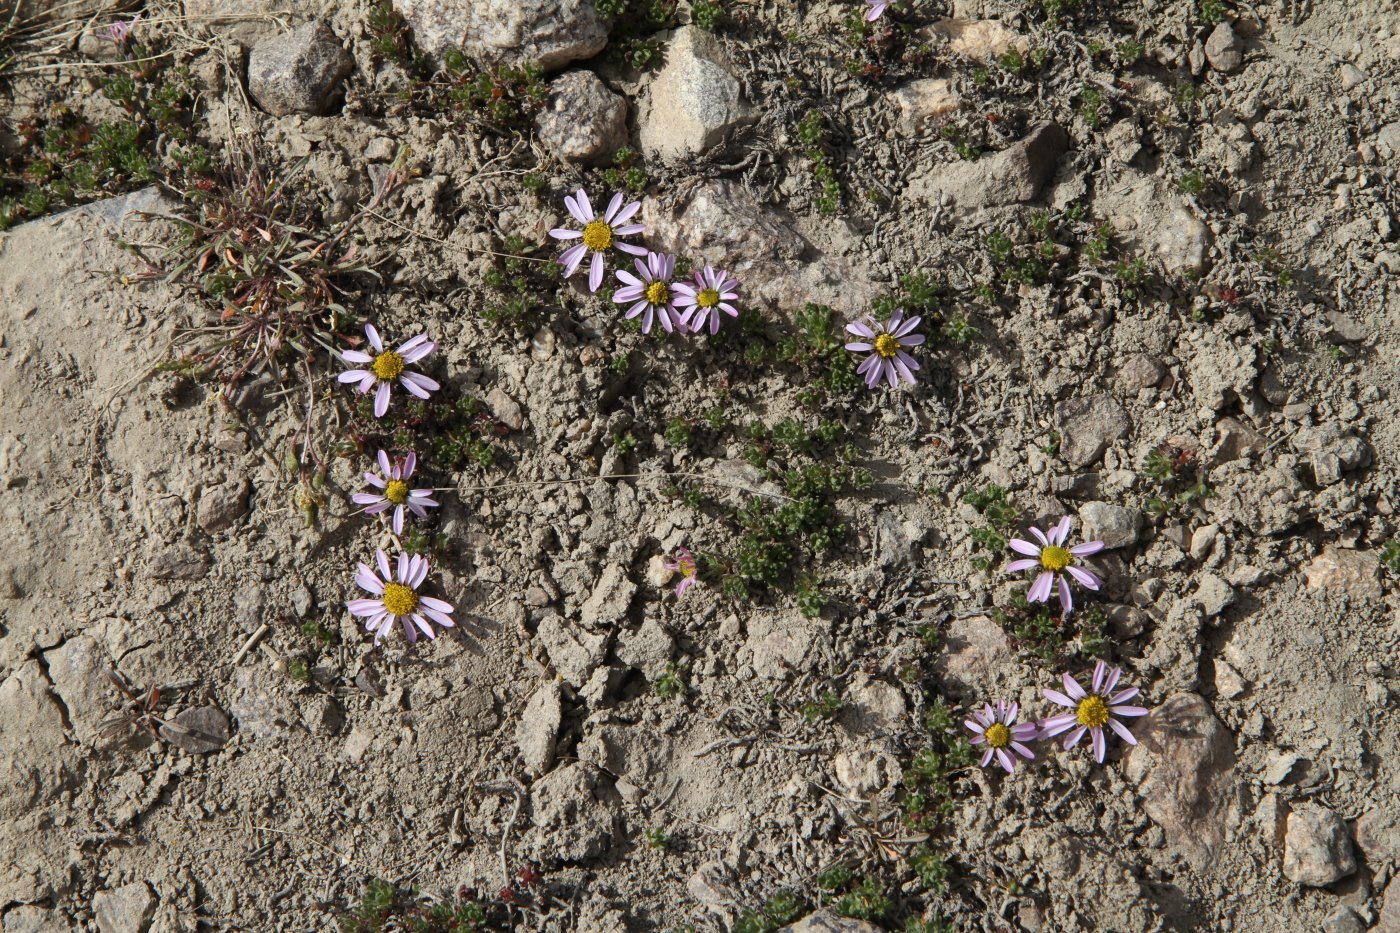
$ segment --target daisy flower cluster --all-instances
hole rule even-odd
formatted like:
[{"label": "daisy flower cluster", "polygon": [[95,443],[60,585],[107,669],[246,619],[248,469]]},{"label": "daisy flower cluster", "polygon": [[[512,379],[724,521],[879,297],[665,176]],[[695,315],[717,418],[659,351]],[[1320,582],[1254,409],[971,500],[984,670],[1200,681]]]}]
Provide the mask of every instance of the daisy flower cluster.
[{"label": "daisy flower cluster", "polygon": [[[1030,744],[1064,735],[1062,746],[1069,752],[1088,735],[1095,762],[1104,762],[1109,731],[1131,746],[1138,743],[1122,720],[1147,715],[1148,709],[1128,703],[1139,695],[1138,688],[1119,688],[1122,670],[1097,661],[1087,689],[1067,672],[1060,677],[1063,690],[1043,689],[1044,699],[1069,711],[1019,723],[1020,704],[1003,700],[986,704],[963,724],[973,734],[972,745],[982,747],[981,767],[995,762],[1010,774],[1019,760],[1035,760],[1036,756]],[[1104,541],[1091,541],[1067,546],[1072,521],[1066,515],[1048,533],[1032,525],[1028,530],[1035,541],[1016,538],[1009,542],[1010,549],[1021,556],[1007,564],[1006,573],[1034,571],[1027,595],[1030,602],[1047,602],[1057,593],[1064,619],[1073,611],[1072,582],[1094,592],[1102,586],[1098,576],[1081,564],[1083,558],[1103,550]]]},{"label": "daisy flower cluster", "polygon": [[[364,621],[366,632],[373,632],[376,647],[397,622],[408,640],[412,644],[421,636],[435,638],[434,626],[453,628],[453,605],[422,593],[430,568],[429,558],[400,551],[392,562],[382,547],[376,550],[374,567],[359,562],[353,580],[370,595],[347,602],[348,612]],[[352,349],[340,354],[351,367],[338,376],[339,383],[354,384],[361,394],[375,393],[373,415],[379,419],[387,415],[395,383],[417,398],[425,400],[442,387],[436,380],[409,368],[436,350],[438,346],[423,333],[410,338],[394,349],[387,348],[375,326],[367,323],[364,329],[366,343],[373,353]],[[440,506],[431,489],[414,488],[412,482],[418,463],[414,450],[397,459],[380,449],[376,458],[378,469],[363,474],[368,490],[352,494],[351,499],[368,514],[386,514],[395,537],[403,534],[406,517],[427,518],[428,509]]]},{"label": "daisy flower cluster", "polygon": [[[658,253],[626,239],[645,233],[645,225],[634,221],[641,207],[640,200],[625,204],[622,192],[614,193],[601,215],[596,211],[584,188],[564,198],[565,206],[577,226],[551,229],[549,235],[567,245],[557,261],[568,279],[588,263],[588,289],[595,293],[603,285],[610,257],[615,250],[630,258],[633,269],[621,267],[613,271],[619,286],[612,293],[612,302],[626,306],[626,319],[641,319],[641,332],[648,335],[657,323],[666,332],[718,334],[724,317],[738,318],[739,282],[725,270],[706,264],[687,281],[676,279],[677,257],[670,253]],[[856,339],[844,345],[850,352],[867,355],[857,368],[871,389],[885,382],[895,388],[902,381],[913,385],[919,365],[907,351],[924,343],[925,336],[915,332],[922,322],[921,316],[906,317],[900,308],[884,323],[869,315],[845,328]]]},{"label": "daisy flower cluster", "polygon": [[601,216],[595,210],[587,193],[581,188],[563,200],[578,229],[563,227],[552,229],[549,236],[570,244],[558,258],[567,279],[576,273],[587,258],[589,291],[597,292],[604,282],[608,261],[615,249],[631,257],[635,272],[624,267],[614,270],[620,286],[611,294],[613,303],[627,306],[626,319],[641,318],[641,331],[648,335],[657,322],[668,333],[697,333],[705,329],[712,335],[719,332],[723,316],[737,318],[738,282],[732,275],[706,264],[687,281],[676,278],[677,256],[658,252],[624,240],[646,232],[644,224],[632,222],[641,208],[640,200],[625,204],[622,192],[613,195]]},{"label": "daisy flower cluster", "polygon": [[1019,704],[1000,700],[973,713],[963,726],[973,734],[971,744],[984,747],[979,766],[987,767],[993,760],[1008,773],[1013,772],[1019,759],[1033,760],[1037,757],[1029,744],[1065,734],[1062,744],[1064,751],[1073,750],[1088,734],[1094,760],[1098,763],[1105,761],[1108,730],[1130,745],[1137,745],[1136,740],[1121,719],[1145,716],[1149,711],[1141,706],[1127,704],[1139,694],[1138,688],[1118,689],[1122,671],[1100,660],[1096,663],[1088,689],[1068,673],[1061,675],[1063,690],[1043,689],[1045,699],[1070,711],[1019,724]]}]

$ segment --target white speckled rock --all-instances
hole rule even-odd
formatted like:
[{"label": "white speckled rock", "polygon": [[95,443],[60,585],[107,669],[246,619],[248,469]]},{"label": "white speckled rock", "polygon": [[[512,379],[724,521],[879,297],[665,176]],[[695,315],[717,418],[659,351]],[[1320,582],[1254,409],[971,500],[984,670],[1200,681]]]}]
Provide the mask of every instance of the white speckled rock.
[{"label": "white speckled rock", "polygon": [[535,119],[536,130],[541,143],[561,159],[582,164],[592,164],[608,160],[627,140],[627,104],[625,98],[613,92],[590,71],[575,71],[561,75],[551,82],[549,104]]},{"label": "white speckled rock", "polygon": [[645,152],[666,159],[677,159],[694,155],[718,145],[731,130],[752,120],[755,113],[744,99],[739,81],[720,43],[709,33],[696,27],[683,27],[675,32],[665,50],[665,65],[648,86],[640,132],[641,147]]},{"label": "white speckled rock", "polygon": [[330,27],[324,21],[311,21],[288,33],[259,42],[250,52],[248,67],[248,88],[255,101],[270,114],[281,116],[293,113],[326,114],[333,108],[340,91],[340,84],[353,70],[354,62]]},{"label": "white speckled rock", "polygon": [[395,0],[395,6],[412,28],[418,46],[435,55],[459,47],[470,57],[485,63],[535,64],[546,70],[556,70],[573,61],[591,58],[607,44],[607,29],[598,16],[594,0]]}]

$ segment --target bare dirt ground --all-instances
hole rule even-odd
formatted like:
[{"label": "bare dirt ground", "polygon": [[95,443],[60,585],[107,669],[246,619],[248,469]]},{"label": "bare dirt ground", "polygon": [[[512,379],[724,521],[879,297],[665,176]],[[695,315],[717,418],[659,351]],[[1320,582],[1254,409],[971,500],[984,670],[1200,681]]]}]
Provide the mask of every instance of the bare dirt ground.
[{"label": "bare dirt ground", "polygon": [[[86,3],[22,5],[0,39],[0,510],[0,918],[10,931],[427,929],[845,931],[1400,931],[1400,752],[1396,708],[1400,308],[1400,14],[1390,2],[900,0],[867,27],[855,0],[739,2],[603,7],[529,3],[152,2],[115,9]],[[605,294],[551,271],[567,195],[583,186],[598,206],[616,189],[642,201],[640,242],[736,273],[743,315],[715,336],[642,333]],[[1134,749],[1111,736],[1105,762],[1047,739],[1012,773],[978,767],[962,723],[986,702],[1016,700],[1028,721],[1060,711],[1042,693],[1103,659],[1141,691]],[[379,646],[348,611],[357,565],[380,548],[428,555],[431,593],[454,604],[456,627],[410,646],[397,629]],[[1028,605],[1006,541],[1065,517],[1108,547],[1089,561],[1104,583],[1068,616]],[[423,331],[439,346],[421,366],[443,389],[418,410],[399,389],[386,422],[335,377],[367,321],[396,343]],[[254,303],[233,300],[257,249],[286,241],[259,309],[306,299],[305,270],[338,255],[319,322],[269,356],[242,347]],[[870,390],[852,376],[843,325],[900,306],[924,317],[917,384]],[[441,507],[401,536],[351,502],[377,450],[417,451]],[[330,56],[254,87],[261,46],[320,18]],[[277,185],[278,209],[221,223],[208,206],[250,195],[255,177]],[[677,597],[671,562],[683,547],[700,556],[699,582]],[[463,59],[430,46],[432,22],[467,40]],[[493,59],[546,61],[540,74],[491,69]],[[493,53],[480,44],[504,23],[524,23]],[[325,101],[310,86],[317,68],[336,72]],[[104,31],[141,13],[126,40]],[[565,98],[566,74],[594,97]]]}]

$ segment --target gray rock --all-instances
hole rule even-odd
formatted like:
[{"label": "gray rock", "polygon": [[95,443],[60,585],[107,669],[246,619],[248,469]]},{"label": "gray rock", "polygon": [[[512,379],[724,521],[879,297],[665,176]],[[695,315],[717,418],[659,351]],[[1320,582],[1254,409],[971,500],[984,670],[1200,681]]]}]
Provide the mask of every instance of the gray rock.
[{"label": "gray rock", "polygon": [[468,56],[487,64],[535,64],[547,71],[557,70],[571,62],[590,58],[606,47],[608,30],[597,14],[595,0],[392,0],[413,30],[416,44],[436,56],[450,49],[461,48]]},{"label": "gray rock", "polygon": [[1127,605],[1113,605],[1106,607],[1110,629],[1115,636],[1126,639],[1135,637],[1143,631],[1151,620],[1151,616],[1143,610],[1135,606]]},{"label": "gray rock", "polygon": [[292,723],[299,719],[299,715],[284,691],[281,677],[270,668],[256,665],[238,668],[235,677],[235,691],[230,711],[237,722],[240,732],[257,739],[273,739],[284,735]]},{"label": "gray rock", "polygon": [[1206,574],[1200,580],[1192,599],[1200,606],[1208,619],[1216,617],[1234,602],[1235,594],[1233,587],[1221,577],[1213,574]]},{"label": "gray rock", "polygon": [[97,218],[121,230],[145,221],[146,215],[172,212],[179,203],[158,187],[148,187],[120,196],[100,200],[61,212],[58,216],[75,215],[84,215]]},{"label": "gray rock", "polygon": [[826,911],[818,911],[788,926],[781,928],[777,933],[880,933],[881,928],[862,920],[840,917]]},{"label": "gray rock", "polygon": [[1341,312],[1329,312],[1327,316],[1328,324],[1328,339],[1334,343],[1358,343],[1363,342],[1374,335],[1374,331],[1365,323],[1357,318]]},{"label": "gray rock", "polygon": [[1214,70],[1226,73],[1232,72],[1240,68],[1243,62],[1244,42],[1233,29],[1229,21],[1218,23],[1205,43],[1205,57]]},{"label": "gray rock", "polygon": [[1400,157],[1400,122],[1393,122],[1382,126],[1375,136],[1376,147],[1380,154],[1387,159]]},{"label": "gray rock", "polygon": [[1187,52],[1187,61],[1189,69],[1192,75],[1197,77],[1202,74],[1206,65],[1206,61],[1204,45],[1198,41],[1192,45],[1191,49]]},{"label": "gray rock", "polygon": [[639,135],[642,151],[668,160],[679,159],[699,154],[721,143],[730,131],[755,119],[754,111],[745,100],[733,67],[718,40],[709,32],[694,26],[685,26],[675,31],[666,48],[666,63],[648,85],[642,113]]},{"label": "gray rock", "polygon": [[1355,825],[1355,840],[1367,861],[1377,866],[1384,862],[1400,860],[1400,818],[1394,804],[1383,804],[1358,818]]},{"label": "gray rock", "polygon": [[1338,70],[1338,77],[1343,90],[1350,90],[1367,82],[1370,78],[1366,72],[1350,63],[1343,63]]},{"label": "gray rock", "polygon": [[1219,534],[1219,524],[1209,524],[1198,528],[1191,534],[1188,551],[1191,557],[1196,560],[1203,560],[1214,550]]},{"label": "gray rock", "polygon": [[536,691],[527,704],[516,727],[516,743],[526,766],[534,775],[542,775],[548,771],[554,760],[558,734],[562,720],[562,691],[558,683],[552,681]]},{"label": "gray rock", "polygon": [[1322,933],[1365,933],[1366,925],[1362,920],[1351,908],[1343,906],[1334,911],[1324,922],[1322,928]]},{"label": "gray rock", "polygon": [[560,75],[549,84],[549,104],[536,116],[535,125],[538,138],[545,147],[562,160],[585,164],[595,164],[608,160],[627,140],[627,104],[625,98],[613,92],[591,71],[576,71]]},{"label": "gray rock", "polygon": [[1353,551],[1331,544],[1323,546],[1322,552],[1303,568],[1303,578],[1308,584],[1309,590],[1328,590],[1332,593],[1344,593],[1358,600],[1379,600],[1382,589],[1380,585],[1380,560],[1374,551]]},{"label": "gray rock", "polygon": [[207,556],[185,543],[177,543],[157,553],[150,563],[148,570],[151,577],[158,580],[200,580],[208,573],[209,561]]},{"label": "gray rock", "polygon": [[615,650],[618,659],[630,667],[640,670],[647,679],[653,682],[665,673],[673,652],[673,638],[657,619],[648,617],[637,630],[624,630],[619,633]]},{"label": "gray rock", "polygon": [[691,875],[686,884],[687,893],[699,903],[712,912],[727,917],[730,905],[734,899],[733,895],[725,889],[727,873],[722,863],[712,861],[704,864]]},{"label": "gray rock", "polygon": [[631,581],[623,567],[613,564],[604,569],[592,593],[582,606],[581,613],[583,626],[592,629],[613,626],[625,621],[637,586]]},{"label": "gray rock", "polygon": [[228,741],[230,724],[227,714],[212,705],[185,710],[160,727],[160,734],[165,740],[193,754],[204,754],[220,750]]},{"label": "gray rock", "polygon": [[1234,775],[1235,754],[1233,736],[1217,718],[1208,702],[1197,694],[1181,693],[1171,696],[1146,716],[1129,724],[1140,744],[1128,751],[1124,768],[1130,780],[1136,783],[1147,815],[1162,828],[1168,843],[1176,849],[1198,870],[1212,863],[1224,841],[1226,818]]},{"label": "gray rock", "polygon": [[1165,271],[1174,275],[1200,275],[1206,270],[1208,252],[1213,239],[1210,229],[1195,216],[1189,203],[1181,193],[1158,177],[1126,167],[1119,175],[1117,183],[1098,193],[1095,199],[1095,211],[1112,223],[1115,233],[1129,250],[1143,254],[1159,262]]},{"label": "gray rock", "polygon": [[[792,218],[780,209],[761,205],[750,190],[734,180],[714,180],[685,189],[665,200],[649,197],[643,200],[642,222],[646,223],[655,249],[701,256],[716,269],[728,269],[740,282],[740,302],[763,303],[789,315],[801,309],[808,302],[829,303],[832,294],[847,295],[852,306],[864,306],[883,292],[864,270],[843,257],[816,248],[795,229]],[[722,469],[754,471],[746,464],[732,467],[721,464]]]},{"label": "gray rock", "polygon": [[900,112],[899,128],[906,133],[918,132],[929,121],[938,119],[956,111],[961,107],[961,100],[948,79],[936,78],[927,78],[913,81],[893,91],[888,97],[896,105]]},{"label": "gray rock", "polygon": [[935,672],[945,684],[970,694],[977,694],[989,686],[996,671],[1003,668],[1016,657],[1005,631],[990,618],[981,615],[955,619],[948,624],[940,643],[939,655],[934,664]]},{"label": "gray rock", "polygon": [[892,569],[913,567],[921,552],[921,543],[930,530],[924,523],[907,518],[897,509],[886,509],[881,511],[876,520],[878,543],[876,550],[878,563],[883,568]]},{"label": "gray rock", "polygon": [[1286,877],[1297,883],[1308,886],[1324,886],[1349,875],[1356,869],[1356,863],[1345,821],[1335,811],[1313,804],[1305,804],[1296,808],[1289,814],[1284,846],[1283,870]]},{"label": "gray rock", "polygon": [[330,112],[339,94],[341,82],[353,71],[354,61],[329,26],[322,20],[312,20],[289,33],[259,41],[251,50],[248,63],[248,91],[261,108],[275,116],[299,113],[318,115]]},{"label": "gray rock", "polygon": [[50,933],[68,928],[66,921],[57,911],[35,905],[21,905],[6,911],[3,916],[3,933]]},{"label": "gray rock", "polygon": [[517,401],[498,387],[493,387],[487,395],[484,401],[488,409],[495,418],[513,431],[520,431],[524,424],[524,416],[523,409]]},{"label": "gray rock", "polygon": [[1134,393],[1143,389],[1157,387],[1167,372],[1162,363],[1153,357],[1146,354],[1137,354],[1127,359],[1119,369],[1117,375],[1119,384],[1125,392]]},{"label": "gray rock", "polygon": [[1054,496],[1067,498],[1088,498],[1099,494],[1101,478],[1100,473],[1085,473],[1079,474],[1054,476],[1051,480],[1051,491]]},{"label": "gray rock", "polygon": [[105,651],[94,638],[85,635],[72,637],[58,647],[44,653],[44,658],[53,687],[65,706],[76,738],[86,744],[94,744],[99,741],[102,723],[110,716],[110,702],[119,695],[107,676],[112,666]]},{"label": "gray rock", "polygon": [[1083,526],[1083,536],[1085,540],[1102,540],[1107,548],[1116,548],[1129,546],[1137,542],[1142,518],[1141,512],[1104,502],[1088,502],[1079,508],[1079,516]]},{"label": "gray rock", "polygon": [[1242,695],[1249,687],[1249,683],[1222,658],[1217,658],[1214,663],[1215,669],[1214,681],[1217,692],[1220,697],[1227,700],[1234,699]]},{"label": "gray rock", "polygon": [[1365,439],[1358,434],[1357,430],[1338,421],[1329,421],[1315,427],[1304,427],[1295,434],[1292,441],[1294,449],[1310,456],[1316,482],[1323,487],[1341,482],[1344,472],[1369,465],[1371,461],[1371,450]]},{"label": "gray rock", "polygon": [[1055,421],[1061,436],[1060,454],[1073,469],[1081,469],[1097,461],[1112,442],[1126,435],[1133,425],[1125,409],[1110,395],[1098,395],[1085,398],[1074,399],[1059,403],[1055,409]]},{"label": "gray rock", "polygon": [[1210,453],[1208,459],[1211,464],[1220,464],[1236,460],[1249,455],[1261,453],[1268,445],[1268,438],[1251,427],[1234,418],[1223,418],[1215,425],[1218,435],[1218,441]]},{"label": "gray rock", "polygon": [[246,479],[202,489],[196,513],[196,522],[203,531],[212,534],[231,526],[246,512],[249,487]]},{"label": "gray rock", "polygon": [[917,200],[954,207],[966,211],[1025,202],[1033,199],[1053,174],[1058,160],[1068,146],[1068,135],[1055,123],[1042,123],[1033,128],[1024,138],[1001,151],[972,162],[962,161],[941,166],[933,172],[913,178],[908,193]]},{"label": "gray rock", "polygon": [[1384,892],[1383,901],[1378,921],[1372,928],[1371,933],[1400,933],[1400,875],[1395,875],[1390,879]]},{"label": "gray rock", "polygon": [[344,712],[334,698],[325,694],[314,694],[301,703],[301,719],[311,733],[319,735],[332,736],[338,734],[344,726],[345,720]]},{"label": "gray rock", "polygon": [[956,17],[936,20],[922,34],[931,40],[947,43],[942,47],[948,52],[982,62],[991,62],[1013,48],[1023,54],[1030,51],[1031,39],[1015,31],[999,20],[962,18]]},{"label": "gray rock", "polygon": [[93,912],[99,933],[144,933],[148,928],[157,902],[154,894],[144,881],[137,881],[111,891],[100,892],[93,897]]},{"label": "gray rock", "polygon": [[553,667],[565,681],[575,688],[581,687],[602,661],[606,652],[607,644],[606,636],[576,629],[557,613],[549,613],[540,622],[535,636],[541,641]]},{"label": "gray rock", "polygon": [[536,782],[530,792],[531,820],[537,831],[535,841],[536,851],[567,862],[576,862],[598,857],[606,850],[611,841],[612,821],[609,808],[602,803],[595,794],[599,773],[595,767],[581,762],[574,762],[563,766]]}]

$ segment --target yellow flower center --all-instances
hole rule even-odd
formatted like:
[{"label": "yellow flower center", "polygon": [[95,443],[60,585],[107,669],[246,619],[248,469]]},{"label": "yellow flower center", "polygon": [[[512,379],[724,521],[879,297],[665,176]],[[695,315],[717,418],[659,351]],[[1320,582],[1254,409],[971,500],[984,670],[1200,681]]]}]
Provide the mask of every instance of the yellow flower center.
[{"label": "yellow flower center", "polygon": [[408,500],[409,486],[404,480],[391,480],[386,484],[385,496],[389,501],[400,506]]},{"label": "yellow flower center", "polygon": [[417,606],[419,602],[419,596],[411,588],[403,584],[390,582],[385,584],[385,589],[382,600],[387,611],[396,616],[405,616],[412,612]]},{"label": "yellow flower center", "polygon": [[998,722],[986,728],[984,735],[986,742],[991,748],[996,749],[1007,747],[1011,741],[1011,730],[1005,725]]},{"label": "yellow flower center", "polygon": [[700,291],[696,297],[697,305],[703,308],[711,308],[717,305],[720,299],[720,293],[714,289],[707,288]]},{"label": "yellow flower center", "polygon": [[1076,713],[1077,721],[1083,726],[1093,728],[1102,727],[1109,721],[1109,712],[1107,704],[1102,697],[1092,694],[1079,701]]},{"label": "yellow flower center", "polygon": [[1063,570],[1072,563],[1072,556],[1068,549],[1052,545],[1042,549],[1040,556],[1041,565],[1047,570],[1054,572],[1058,572]]},{"label": "yellow flower center", "polygon": [[609,224],[602,220],[594,220],[585,226],[582,237],[583,243],[588,249],[596,252],[606,250],[612,245],[613,231]]},{"label": "yellow flower center", "polygon": [[378,355],[374,360],[371,367],[376,377],[387,382],[400,376],[405,368],[405,361],[396,351],[386,350]]},{"label": "yellow flower center", "polygon": [[875,351],[880,357],[888,359],[895,357],[899,345],[896,339],[891,335],[887,333],[882,333],[875,338],[873,346]]},{"label": "yellow flower center", "polygon": [[648,303],[654,306],[659,306],[667,304],[669,299],[669,289],[667,283],[659,281],[654,281],[649,284],[645,291],[645,297]]}]

